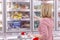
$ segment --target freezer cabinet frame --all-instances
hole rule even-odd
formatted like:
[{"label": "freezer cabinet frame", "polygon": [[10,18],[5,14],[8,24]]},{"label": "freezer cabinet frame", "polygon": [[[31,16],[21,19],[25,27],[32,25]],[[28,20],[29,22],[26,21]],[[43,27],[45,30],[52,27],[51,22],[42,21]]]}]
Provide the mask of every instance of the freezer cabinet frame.
[{"label": "freezer cabinet frame", "polygon": [[[31,31],[31,26],[32,28],[31,24],[32,26],[32,19],[31,21],[32,17],[32,14],[31,9],[32,11],[31,6],[31,0],[30,1],[30,29],[23,28],[21,29],[22,28],[16,29],[7,30],[7,19],[6,21],[7,17],[6,18],[7,14],[7,11],[5,10],[5,14],[6,12],[5,17],[6,17],[5,22],[6,23],[5,26],[6,26],[5,29],[6,31],[4,32],[18,32],[27,31]],[[5,8],[6,10],[6,4],[7,2],[5,0]]]}]

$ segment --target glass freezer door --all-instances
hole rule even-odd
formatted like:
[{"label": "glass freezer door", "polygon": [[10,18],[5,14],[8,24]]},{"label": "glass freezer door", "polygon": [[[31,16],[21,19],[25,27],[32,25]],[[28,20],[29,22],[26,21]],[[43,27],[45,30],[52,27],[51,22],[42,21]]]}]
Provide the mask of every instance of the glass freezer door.
[{"label": "glass freezer door", "polygon": [[[44,0],[46,1],[42,0],[33,0],[33,17],[34,23],[33,22],[34,25],[33,30],[36,31],[37,31],[37,29],[40,24],[38,23],[40,23],[36,18],[35,20],[34,16],[36,16],[40,18],[42,18],[41,8],[45,1],[46,4],[51,4],[52,6],[52,16],[54,16],[54,9],[53,11],[54,1],[52,0]],[[44,2],[43,3],[43,1],[44,1]]]},{"label": "glass freezer door", "polygon": [[56,25],[56,30],[60,30],[60,0],[56,0],[57,4],[57,8],[56,11],[57,9],[56,13],[57,11],[56,16],[56,21],[57,27]]},{"label": "glass freezer door", "polygon": [[0,31],[4,30],[3,29],[3,9],[2,11],[3,7],[3,0],[0,0]]},{"label": "glass freezer door", "polygon": [[29,31],[30,29],[30,13],[31,15],[30,6],[30,0],[6,0],[6,31],[10,32],[14,32],[25,31]]},{"label": "glass freezer door", "polygon": [[[40,18],[41,16],[40,10],[41,6],[41,1],[37,0],[33,0],[33,17],[36,16]],[[39,23],[39,21],[37,19],[33,18],[34,22],[33,24],[34,24],[33,30],[37,30]]]}]

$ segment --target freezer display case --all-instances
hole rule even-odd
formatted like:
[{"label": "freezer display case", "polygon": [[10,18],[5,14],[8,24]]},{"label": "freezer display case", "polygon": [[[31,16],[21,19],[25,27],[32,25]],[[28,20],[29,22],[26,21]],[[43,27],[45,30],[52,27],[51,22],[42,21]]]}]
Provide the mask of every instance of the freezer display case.
[{"label": "freezer display case", "polygon": [[3,0],[0,0],[0,31],[4,30],[3,29]]},{"label": "freezer display case", "polygon": [[26,31],[29,31],[30,29],[30,22],[31,10],[30,11],[31,7],[30,8],[31,4],[31,1],[29,0],[6,0],[6,31],[11,32]]},{"label": "freezer display case", "polygon": [[57,11],[56,16],[56,20],[57,18],[56,22],[57,26],[56,25],[56,30],[60,30],[60,3],[59,5],[60,1],[60,0],[57,0],[57,7],[56,11],[57,9],[56,13]]},{"label": "freezer display case", "polygon": [[[33,30],[37,30],[39,23],[39,21],[33,17],[36,16],[40,18],[42,17],[41,10],[41,6],[42,6],[44,2],[48,4],[51,4],[52,6],[52,13],[54,17],[54,12],[53,8],[54,4],[54,0],[44,0],[46,1],[40,0],[6,0],[6,31],[9,32],[14,32],[27,31],[31,30],[32,31]],[[32,22],[32,20],[33,20],[33,21]],[[33,23],[33,24],[32,25],[32,23]],[[34,29],[32,29],[32,28],[33,28]]]},{"label": "freezer display case", "polygon": [[[54,9],[53,11],[54,7],[53,9],[54,4],[54,0],[44,0],[46,1],[42,0],[33,0],[33,17],[36,16],[40,18],[42,18],[41,9],[41,8],[44,3],[49,4],[51,4],[52,8],[52,15],[54,18]],[[39,23],[40,23],[37,19],[33,18],[34,22],[33,23],[34,27],[33,28],[34,32],[35,30],[36,32],[39,25]]]}]

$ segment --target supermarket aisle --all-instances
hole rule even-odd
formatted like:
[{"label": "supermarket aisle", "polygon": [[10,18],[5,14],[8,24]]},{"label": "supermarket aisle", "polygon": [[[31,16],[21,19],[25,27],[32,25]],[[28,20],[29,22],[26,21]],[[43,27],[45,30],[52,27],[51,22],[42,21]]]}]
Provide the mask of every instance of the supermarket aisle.
[{"label": "supermarket aisle", "polygon": [[[6,4],[5,5],[6,6],[5,9],[3,9],[3,2],[4,0],[0,0],[0,32],[4,32],[0,34],[0,40],[22,40],[20,36],[19,33],[17,33],[17,32],[21,32],[21,31],[29,31],[30,32],[32,29],[33,31],[37,31],[38,25],[39,24],[39,21],[36,20],[36,19],[34,19],[34,16],[37,16],[41,18],[43,16],[41,15],[41,7],[43,2],[44,3],[42,0],[6,0],[6,2],[5,2]],[[55,15],[54,15],[54,8],[52,8],[52,13],[53,13],[53,16],[56,16],[56,19],[57,21],[56,21],[56,24],[57,25],[56,28],[57,30],[60,30],[60,18],[59,18],[60,17],[60,1],[58,0],[56,1],[55,5],[57,5],[55,10],[56,10]],[[59,31],[54,32],[54,40],[60,40],[60,32]],[[52,7],[54,7],[54,2],[55,2],[55,0],[46,0],[45,3],[48,3],[52,5]],[[9,34],[6,33],[6,35],[2,35],[5,34],[3,29],[5,29],[6,32],[11,32]],[[25,39],[25,40],[31,40],[32,39],[27,37],[27,36],[25,35],[26,36],[26,39],[24,38],[23,40]],[[5,10],[6,13],[3,13],[3,10]],[[6,17],[6,18],[4,18],[4,19],[6,19],[6,21],[5,20],[3,20],[3,17]],[[4,24],[3,23],[5,23],[6,25],[4,26]],[[13,32],[13,34],[11,34]],[[16,32],[15,34],[14,32]],[[2,21],[5,21],[5,22]],[[56,3],[58,3],[56,4]],[[32,5],[32,4],[34,4]],[[6,14],[4,15],[4,14]],[[57,15],[57,16],[56,15]],[[4,26],[4,27],[3,27]],[[23,37],[24,37],[24,36]]]}]

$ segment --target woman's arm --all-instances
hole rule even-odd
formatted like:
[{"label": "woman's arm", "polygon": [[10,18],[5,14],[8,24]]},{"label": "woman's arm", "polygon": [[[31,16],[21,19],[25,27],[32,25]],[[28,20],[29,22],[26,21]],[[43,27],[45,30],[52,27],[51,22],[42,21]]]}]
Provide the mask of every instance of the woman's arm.
[{"label": "woman's arm", "polygon": [[41,39],[47,39],[49,34],[48,33],[48,29],[46,23],[46,21],[45,20],[41,20],[39,25],[38,30],[40,34],[41,35],[42,35]]},{"label": "woman's arm", "polygon": [[35,19],[40,20],[40,17],[34,16]]}]

